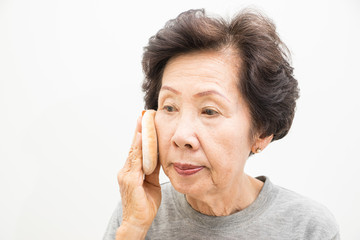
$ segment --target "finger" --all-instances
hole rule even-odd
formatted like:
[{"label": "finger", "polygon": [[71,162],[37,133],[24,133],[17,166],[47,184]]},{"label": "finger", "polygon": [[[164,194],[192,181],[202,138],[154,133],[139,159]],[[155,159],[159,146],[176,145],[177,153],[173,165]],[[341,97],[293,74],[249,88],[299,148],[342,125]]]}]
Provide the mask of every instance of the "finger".
[{"label": "finger", "polygon": [[132,142],[129,152],[128,157],[123,167],[125,171],[130,171],[132,163],[135,157],[142,154],[141,152],[139,153],[139,148],[141,151],[141,141],[142,143],[141,139],[140,142],[140,147],[138,142],[139,140],[136,138],[140,137],[138,135],[141,131],[141,125],[142,115],[140,115],[137,120],[136,126]]},{"label": "finger", "polygon": [[145,175],[145,177],[144,181],[145,181],[152,185],[156,186],[160,186],[159,179],[160,165],[161,165],[159,160],[158,159],[157,165],[153,172],[149,175]]},{"label": "finger", "polygon": [[130,149],[126,162],[124,167],[128,169],[125,170],[132,171],[142,171],[142,137],[140,132],[135,133],[134,142]]},{"label": "finger", "polygon": [[142,123],[141,125],[142,119],[142,115],[140,115],[137,120],[136,127],[132,143],[132,147],[134,145],[136,138],[137,133],[141,133],[142,132],[141,129]]}]

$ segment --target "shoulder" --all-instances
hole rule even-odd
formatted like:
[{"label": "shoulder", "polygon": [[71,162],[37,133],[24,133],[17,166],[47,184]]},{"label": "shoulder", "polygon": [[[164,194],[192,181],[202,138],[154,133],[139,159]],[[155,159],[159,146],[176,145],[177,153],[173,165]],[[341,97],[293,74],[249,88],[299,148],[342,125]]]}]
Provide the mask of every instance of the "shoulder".
[{"label": "shoulder", "polygon": [[333,215],[328,208],[318,202],[311,199],[288,189],[274,185],[274,187],[278,189],[278,193],[273,205],[272,204],[273,214],[291,221],[294,231],[298,231],[303,233],[306,239],[331,239],[337,235],[339,231],[338,225]]}]

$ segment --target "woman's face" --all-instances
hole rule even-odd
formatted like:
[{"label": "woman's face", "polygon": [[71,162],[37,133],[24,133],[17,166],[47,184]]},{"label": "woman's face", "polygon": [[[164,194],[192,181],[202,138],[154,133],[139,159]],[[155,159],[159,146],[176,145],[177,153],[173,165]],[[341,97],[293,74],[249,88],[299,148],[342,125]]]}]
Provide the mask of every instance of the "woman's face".
[{"label": "woman's face", "polygon": [[157,115],[155,119],[158,137],[160,161],[164,171],[177,191],[185,194],[189,194],[195,197],[229,190],[238,187],[239,181],[243,175],[244,165],[251,151],[250,132],[251,121],[248,109],[237,87],[237,80],[238,72],[236,64],[237,57],[228,50],[221,52],[211,51],[191,53],[175,57],[168,62],[163,74],[162,85],[159,95]]}]

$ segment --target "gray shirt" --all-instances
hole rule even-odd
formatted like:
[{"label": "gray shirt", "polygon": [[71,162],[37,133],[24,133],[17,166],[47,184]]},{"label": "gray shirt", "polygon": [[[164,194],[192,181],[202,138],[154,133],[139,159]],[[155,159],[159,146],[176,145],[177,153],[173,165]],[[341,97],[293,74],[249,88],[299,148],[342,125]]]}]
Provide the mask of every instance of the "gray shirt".
[{"label": "gray shirt", "polygon": [[[176,191],[169,182],[162,184],[162,201],[157,214],[147,234],[146,239],[164,239],[168,240],[175,239],[243,239],[258,240],[262,239],[267,240],[274,239],[278,240],[301,239],[327,239],[340,239],[338,226],[332,214],[322,205],[296,193],[273,184],[272,184],[268,178],[262,176],[257,178],[265,183],[256,199],[251,205],[244,209],[228,216],[222,216],[218,217],[205,215],[195,210],[188,204],[184,195]],[[103,240],[115,240],[115,232],[121,223],[122,215],[121,203],[120,201],[111,218]]]}]

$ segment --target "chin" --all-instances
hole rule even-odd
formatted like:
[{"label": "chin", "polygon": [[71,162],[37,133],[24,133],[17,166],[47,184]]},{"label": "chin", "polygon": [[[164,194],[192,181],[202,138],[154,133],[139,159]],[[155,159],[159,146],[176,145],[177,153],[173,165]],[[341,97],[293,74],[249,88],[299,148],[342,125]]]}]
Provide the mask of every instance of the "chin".
[{"label": "chin", "polygon": [[170,180],[171,183],[175,190],[183,194],[194,196],[199,195],[204,195],[202,194],[206,188],[204,187],[203,180],[204,180],[200,175],[199,173],[199,176],[189,176],[185,177],[181,176],[173,169],[168,169],[168,171],[164,171],[167,176]]}]

